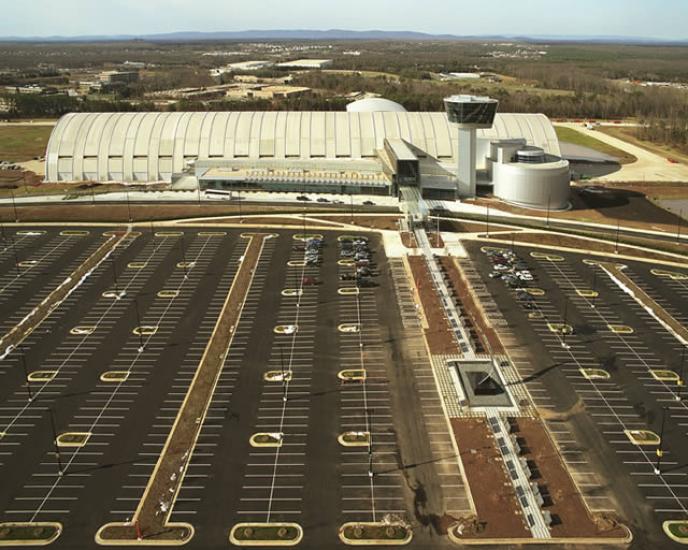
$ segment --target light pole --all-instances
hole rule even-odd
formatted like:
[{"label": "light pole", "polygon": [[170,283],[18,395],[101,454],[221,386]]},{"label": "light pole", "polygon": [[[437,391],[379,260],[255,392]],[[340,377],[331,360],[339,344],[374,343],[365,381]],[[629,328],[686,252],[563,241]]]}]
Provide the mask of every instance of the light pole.
[{"label": "light pole", "polygon": [[59,447],[57,440],[57,434],[53,408],[49,408],[49,412],[51,424],[52,433],[53,437],[54,449],[57,461],[58,467],[58,475],[61,477],[63,473],[60,454]]},{"label": "light pole", "polygon": [[486,205],[486,235],[489,240],[489,205]]},{"label": "light pole", "polygon": [[187,264],[185,255],[184,238],[184,234],[182,233],[180,240],[181,258],[182,256],[182,264],[184,272],[184,280],[188,279]]},{"label": "light pole", "polygon": [[11,191],[11,195],[12,201],[13,210],[15,221],[15,223],[19,221],[18,216],[15,199],[14,191]]},{"label": "light pole", "polygon": [[285,368],[284,364],[283,347],[280,343],[280,358],[282,378],[283,392],[283,397],[282,399],[285,404],[287,401],[287,384]]},{"label": "light pole", "polygon": [[593,270],[593,274],[592,291],[593,292],[592,297],[591,304],[591,308],[595,309],[595,303],[597,295],[596,285],[597,283],[596,270],[596,266],[592,266]]},{"label": "light pole", "polygon": [[655,464],[654,473],[659,476],[661,472],[660,468],[661,464],[661,460],[664,452],[662,447],[664,434],[666,415],[666,407],[662,407],[662,418],[660,430],[658,447],[656,451],[657,459],[656,466]]},{"label": "light pole", "polygon": [[129,190],[127,187],[126,192],[126,202],[127,206],[128,216],[129,223],[132,223],[133,220],[131,212],[130,199],[129,194]]},{"label": "light pole", "polygon": [[677,242],[680,242],[681,238],[681,230],[682,220],[683,210],[682,208],[679,212],[678,220],[677,225]]},{"label": "light pole", "polygon": [[681,387],[685,384],[684,377],[685,358],[686,352],[686,348],[685,344],[682,348],[681,356],[680,369],[679,379],[677,383],[678,387],[676,398],[677,401],[681,401],[682,397],[681,396]]},{"label": "light pole", "polygon": [[619,250],[618,249],[619,243],[620,223],[620,219],[617,219],[617,225],[615,241],[615,254],[618,254]]},{"label": "light pole", "polygon": [[568,331],[568,325],[567,321],[568,313],[568,298],[564,295],[564,306],[563,321],[563,325],[561,329],[562,337],[562,347],[568,350],[570,346],[566,343],[566,338]]},{"label": "light pole", "polygon": [[21,351],[21,357],[26,384],[28,396],[28,401],[31,402],[33,398],[32,394],[26,361],[25,353],[23,349]]},{"label": "light pole", "polygon": [[548,195],[547,205],[546,216],[546,227],[549,227],[550,223],[550,218],[551,198],[551,190]]},{"label": "light pole", "polygon": [[141,353],[145,350],[143,339],[141,320],[139,309],[138,297],[135,297],[134,301],[136,318],[137,324],[137,330],[139,338],[139,345],[138,352]]}]

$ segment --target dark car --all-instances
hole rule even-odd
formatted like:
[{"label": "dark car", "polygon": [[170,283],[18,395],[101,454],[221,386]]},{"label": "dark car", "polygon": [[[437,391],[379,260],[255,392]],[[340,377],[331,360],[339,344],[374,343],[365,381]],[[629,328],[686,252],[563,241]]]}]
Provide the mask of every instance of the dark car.
[{"label": "dark car", "polygon": [[322,197],[321,197],[317,199],[317,202],[322,203],[329,203],[330,201],[329,199]]},{"label": "dark car", "polygon": [[364,205],[375,205],[375,203],[369,200],[367,200],[362,203]]},{"label": "dark car", "polygon": [[296,200],[301,201],[311,201],[311,199],[309,197],[302,195],[296,197]]}]

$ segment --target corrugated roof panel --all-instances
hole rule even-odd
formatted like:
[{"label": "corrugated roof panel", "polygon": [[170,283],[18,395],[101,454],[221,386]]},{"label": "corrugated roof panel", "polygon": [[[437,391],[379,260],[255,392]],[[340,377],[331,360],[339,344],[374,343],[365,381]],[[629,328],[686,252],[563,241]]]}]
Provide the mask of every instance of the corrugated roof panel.
[{"label": "corrugated roof panel", "polygon": [[433,127],[436,140],[437,149],[437,153],[440,158],[451,158],[453,155],[452,144],[446,117],[446,115],[442,113],[430,113],[429,115]]},{"label": "corrugated roof panel", "polygon": [[335,156],[340,157],[347,157],[351,156],[351,144],[350,117],[344,112],[334,113],[334,120],[336,136],[335,138],[336,146]]},{"label": "corrugated roof panel", "polygon": [[420,116],[425,134],[426,142],[426,150],[427,154],[433,157],[437,158],[437,152],[436,137],[434,133],[434,128],[431,119],[427,113],[421,113]]},{"label": "corrugated roof panel", "polygon": [[275,157],[275,147],[276,133],[277,113],[275,112],[266,112],[263,117],[260,129],[260,136],[259,157]]},{"label": "corrugated roof panel", "polygon": [[150,153],[152,131],[157,119],[160,115],[160,113],[147,113],[141,122],[135,137],[134,156],[139,157],[148,156]]},{"label": "corrugated roof panel", "polygon": [[286,157],[286,135],[287,131],[286,129],[288,113],[284,111],[277,112],[277,116],[275,126],[275,157],[282,159]]},{"label": "corrugated roof panel", "polygon": [[226,155],[225,142],[225,137],[230,116],[230,113],[224,112],[216,113],[212,121],[209,139],[209,148],[208,153],[209,157],[222,157]]},{"label": "corrugated roof panel", "polygon": [[177,127],[182,113],[165,113],[163,116],[163,123],[160,129],[158,153],[160,157],[172,157],[173,153]]},{"label": "corrugated roof panel", "polygon": [[252,121],[255,113],[251,112],[244,112],[242,113],[238,113],[238,118],[235,132],[233,133],[234,139],[234,157],[245,157],[249,156]]},{"label": "corrugated roof panel", "polygon": [[320,112],[311,114],[310,129],[310,156],[315,157],[324,157],[326,154],[326,137],[325,118],[324,113]]},{"label": "corrugated roof panel", "polygon": [[286,117],[285,156],[290,157],[299,157],[301,154],[301,147],[302,129],[301,131],[302,115],[300,112],[287,112]]},{"label": "corrugated roof panel", "polygon": [[189,119],[184,136],[184,140],[182,154],[185,157],[198,157],[201,146],[202,134],[201,132],[204,121],[209,117],[209,113],[193,113]]},{"label": "corrugated roof panel", "polygon": [[213,125],[218,113],[214,112],[212,113],[205,113],[202,119],[200,130],[199,153],[198,152],[199,158],[208,158],[210,153],[210,142],[213,130]]},{"label": "corrugated roof panel", "polygon": [[361,136],[360,140],[361,146],[361,157],[371,157],[375,155],[376,143],[376,135],[373,114],[362,112],[358,114],[360,125]]},{"label": "corrugated roof panel", "polygon": [[257,112],[253,114],[249,139],[249,151],[248,156],[251,158],[260,158],[260,142],[261,138],[262,122],[267,113],[263,112]]}]

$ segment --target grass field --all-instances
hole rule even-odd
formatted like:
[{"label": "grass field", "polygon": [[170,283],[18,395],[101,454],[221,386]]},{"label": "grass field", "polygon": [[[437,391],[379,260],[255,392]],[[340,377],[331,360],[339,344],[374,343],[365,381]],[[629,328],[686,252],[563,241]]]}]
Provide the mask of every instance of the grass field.
[{"label": "grass field", "polygon": [[23,162],[45,154],[47,143],[53,127],[47,126],[30,126],[0,126],[0,160],[4,160],[14,162]]},{"label": "grass field", "polygon": [[615,157],[619,160],[621,164],[627,164],[637,161],[636,157],[599,140],[591,136],[567,127],[555,126],[556,133],[560,141],[576,145],[587,147],[601,153]]}]

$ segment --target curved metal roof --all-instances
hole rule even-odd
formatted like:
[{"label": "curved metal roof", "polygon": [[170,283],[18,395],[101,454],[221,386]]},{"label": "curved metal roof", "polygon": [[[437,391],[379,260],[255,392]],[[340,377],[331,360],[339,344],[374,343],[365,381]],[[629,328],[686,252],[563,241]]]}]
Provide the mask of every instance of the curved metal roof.
[{"label": "curved metal roof", "polygon": [[[384,138],[401,138],[416,148],[419,155],[455,161],[458,148],[458,129],[449,123],[445,113],[372,112],[184,112],[180,113],[96,113],[68,114],[60,119],[51,134],[46,153],[46,181],[149,181],[170,180],[172,174],[182,172],[188,162],[198,159],[335,159],[376,158],[376,150],[383,148]],[[553,127],[548,118],[540,114],[498,114],[492,129],[478,131],[478,138],[487,139],[525,138],[528,144],[543,148],[547,153],[560,156],[559,144]]]},{"label": "curved metal roof", "polygon": [[406,112],[406,110],[401,104],[384,98],[366,98],[349,103],[346,107],[347,112]]}]

